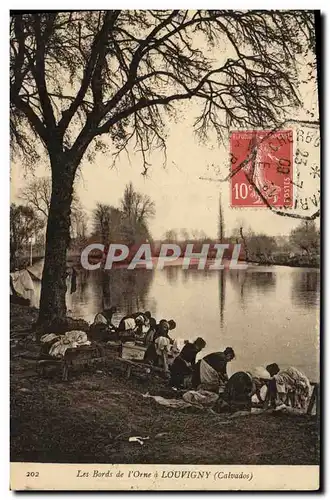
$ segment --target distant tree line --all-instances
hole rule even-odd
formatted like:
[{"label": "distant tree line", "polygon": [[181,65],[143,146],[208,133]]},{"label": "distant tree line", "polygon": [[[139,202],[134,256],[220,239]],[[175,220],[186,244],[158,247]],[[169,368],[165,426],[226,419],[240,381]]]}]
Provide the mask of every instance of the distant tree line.
[{"label": "distant tree line", "polygon": [[[46,230],[52,191],[52,186],[50,177],[39,177],[32,180],[20,191],[19,196],[20,203],[11,203],[10,210],[10,265],[11,269],[18,267],[21,263],[25,263],[25,257],[30,250],[29,245],[33,242],[34,253],[44,255],[45,248]],[[70,218],[70,246],[77,244],[81,246],[86,241],[87,233],[87,215],[75,190],[74,189]]]},{"label": "distant tree line", "polygon": [[[149,224],[151,219],[155,214],[155,205],[149,196],[140,193],[134,189],[133,184],[129,182],[126,186],[119,208],[106,204],[98,203],[92,214],[92,230],[88,232],[88,218],[76,192],[74,190],[70,218],[70,247],[73,252],[79,251],[86,246],[91,238],[107,246],[112,242],[121,242],[129,245],[152,240]],[[45,233],[52,191],[50,178],[43,177],[32,180],[20,193],[19,198],[23,203],[19,204],[12,203],[10,211],[10,251],[11,269],[18,267],[20,262],[24,263],[29,252],[32,238],[34,250],[43,255],[45,250]]]},{"label": "distant tree line", "polygon": [[[179,229],[171,229],[166,231],[162,239],[159,244],[154,246],[154,254],[158,255],[157,254],[160,249],[160,244],[163,243],[177,244],[181,250],[181,257],[184,256],[186,250],[187,244],[193,244],[193,253],[200,253],[202,250],[204,244],[208,244],[212,246],[209,247],[208,256],[211,258],[216,256],[216,249],[213,248],[212,245],[217,242],[214,238],[209,237],[204,230],[194,229],[189,230],[185,228],[181,228]],[[229,239],[222,238],[219,242],[224,243],[230,243]],[[224,252],[224,257],[230,257],[232,251]]]},{"label": "distant tree line", "polygon": [[278,236],[278,237],[267,235],[263,233],[255,233],[249,228],[244,228],[242,224],[235,228],[231,235],[231,239],[238,243],[242,244],[244,253],[246,259],[253,262],[268,263],[279,263],[288,264],[293,263],[300,264],[315,264],[319,262],[320,248],[320,231],[317,227],[315,221],[301,221],[297,227],[292,230],[288,236]]},{"label": "distant tree line", "polygon": [[120,201],[120,206],[116,207],[106,204],[98,203],[93,212],[92,218],[93,228],[92,237],[105,245],[112,243],[123,243],[131,245],[148,241],[152,242],[152,236],[149,227],[149,223],[155,214],[155,204],[148,195],[144,195],[135,190],[131,182],[126,185],[122,199]]},{"label": "distant tree line", "polygon": [[43,222],[41,218],[37,216],[35,211],[31,207],[23,205],[17,205],[12,203],[10,207],[10,269],[12,270],[18,267],[19,263],[19,259],[23,253],[28,251],[28,247],[31,243],[31,239],[35,238],[35,234],[39,233],[43,226]]},{"label": "distant tree line", "polygon": [[[251,262],[270,264],[282,264],[305,265],[309,264],[314,265],[318,265],[320,252],[320,230],[318,229],[314,220],[310,221],[302,221],[286,236],[273,236],[262,233],[256,233],[250,227],[246,227],[243,222],[239,223],[229,236],[219,239],[219,242],[230,244],[241,244],[241,257]],[[201,252],[203,244],[209,243],[213,244],[217,242],[208,236],[203,230],[169,229],[163,236],[162,242],[176,244],[180,246],[183,256],[187,243],[194,243],[193,252]],[[228,257],[228,252],[224,251],[224,257]],[[211,248],[208,256],[212,256]]]}]

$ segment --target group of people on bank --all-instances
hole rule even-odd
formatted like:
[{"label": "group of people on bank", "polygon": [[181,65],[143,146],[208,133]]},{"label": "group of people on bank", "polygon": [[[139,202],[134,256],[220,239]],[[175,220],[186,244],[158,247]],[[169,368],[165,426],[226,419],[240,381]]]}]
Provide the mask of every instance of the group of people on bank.
[{"label": "group of people on bank", "polygon": [[140,312],[136,312],[125,316],[120,319],[118,326],[114,326],[113,317],[117,310],[114,306],[96,315],[90,329],[90,337],[94,340],[108,341],[113,340],[117,337],[122,340],[136,340],[141,342],[145,345],[149,345],[157,337],[167,329],[167,332],[176,328],[176,324],[174,320],[162,320],[158,323],[152,316],[150,311]]},{"label": "group of people on bank", "polygon": [[301,371],[293,367],[282,369],[275,363],[248,371],[240,371],[235,373],[229,378],[227,372],[227,364],[235,358],[235,353],[232,347],[226,347],[223,352],[212,352],[197,360],[201,352],[206,346],[205,340],[199,336],[194,342],[186,341],[181,346],[179,341],[171,338],[170,334],[176,327],[175,321],[162,319],[158,322],[152,316],[150,311],[133,313],[122,318],[116,328],[111,321],[116,308],[97,314],[91,327],[91,333],[104,340],[112,338],[114,334],[123,339],[133,339],[146,347],[143,362],[159,368],[169,375],[170,386],[175,390],[188,389],[207,391],[220,394],[219,403],[237,409],[249,409],[253,403],[260,404],[267,402],[273,405],[284,404],[305,409],[311,393],[311,386],[309,380]]},{"label": "group of people on bank", "polygon": [[206,355],[196,362],[196,355],[207,345],[203,339],[199,338],[193,343],[187,342],[170,367],[171,376],[170,380],[171,386],[177,389],[186,389],[190,388],[200,391],[206,391],[219,394],[218,409],[228,410],[251,410],[252,404],[259,405],[269,405],[273,407],[284,405],[300,409],[306,411],[312,390],[310,382],[305,374],[293,366],[281,370],[277,363],[271,363],[265,367],[258,367],[248,371],[239,371],[228,377],[227,370],[227,364],[235,358],[235,353],[232,347],[226,347],[223,352],[214,352]]}]

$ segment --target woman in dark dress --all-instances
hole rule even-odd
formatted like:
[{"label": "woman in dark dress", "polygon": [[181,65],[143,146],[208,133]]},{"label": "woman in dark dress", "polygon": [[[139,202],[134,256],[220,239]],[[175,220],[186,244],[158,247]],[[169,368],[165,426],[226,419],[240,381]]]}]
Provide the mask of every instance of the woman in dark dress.
[{"label": "woman in dark dress", "polygon": [[227,347],[223,352],[215,352],[209,354],[196,363],[193,373],[192,382],[193,388],[197,389],[199,387],[214,392],[223,392],[225,386],[228,380],[227,369],[227,363],[234,359],[235,355],[234,351],[231,347]]},{"label": "woman in dark dress", "polygon": [[223,395],[223,400],[228,404],[230,411],[250,411],[252,404],[251,398],[254,391],[254,385],[252,377],[248,373],[241,371],[242,372],[237,372],[230,377],[226,385]]},{"label": "woman in dark dress", "polygon": [[155,331],[153,337],[151,341],[149,339],[149,344],[145,352],[144,357],[144,362],[152,365],[159,366],[160,360],[156,349],[155,342],[158,338],[163,337],[169,338],[168,334],[169,328],[168,322],[163,318],[158,325],[155,325]]},{"label": "woman in dark dress", "polygon": [[171,373],[171,378],[170,382],[171,386],[179,389],[184,386],[184,380],[185,376],[192,374],[193,369],[196,363],[196,357],[199,352],[206,346],[206,342],[201,338],[199,337],[192,343],[189,342],[185,344],[180,353],[175,359],[170,369]]}]

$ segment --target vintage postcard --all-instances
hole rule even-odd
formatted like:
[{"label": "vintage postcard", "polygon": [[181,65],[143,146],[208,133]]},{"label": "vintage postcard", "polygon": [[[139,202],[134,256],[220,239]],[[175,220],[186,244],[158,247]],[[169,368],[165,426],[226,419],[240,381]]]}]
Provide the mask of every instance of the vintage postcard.
[{"label": "vintage postcard", "polygon": [[12,11],[10,15],[10,112],[11,158],[10,249],[11,490],[316,490],[320,489],[320,142],[319,101],[321,13],[303,10],[244,10],[156,10]]}]

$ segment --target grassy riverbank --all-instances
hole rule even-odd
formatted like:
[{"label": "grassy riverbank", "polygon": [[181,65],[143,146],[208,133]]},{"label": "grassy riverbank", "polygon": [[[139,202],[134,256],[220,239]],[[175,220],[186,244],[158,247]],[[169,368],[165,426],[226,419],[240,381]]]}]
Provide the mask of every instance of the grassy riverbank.
[{"label": "grassy riverbank", "polygon": [[279,254],[277,255],[273,255],[269,257],[264,256],[258,257],[252,257],[246,262],[261,265],[276,266],[298,267],[303,268],[316,268],[316,269],[320,267],[320,256],[295,255],[291,257],[287,254]]},{"label": "grassy riverbank", "polygon": [[[58,374],[42,379],[36,375],[35,360],[38,350],[29,331],[38,311],[25,307],[12,305],[11,312],[11,461],[98,463],[150,463],[227,464],[318,464],[318,430],[316,417],[296,416],[270,413],[232,418],[192,408],[181,411],[162,407],[151,399],[142,397],[142,393],[160,394],[164,389],[164,383],[159,379],[152,383],[133,380],[126,381],[121,375],[114,360],[108,368],[93,373],[75,374],[69,382],[63,383]],[[128,441],[129,436],[150,436],[143,446]]]}]

